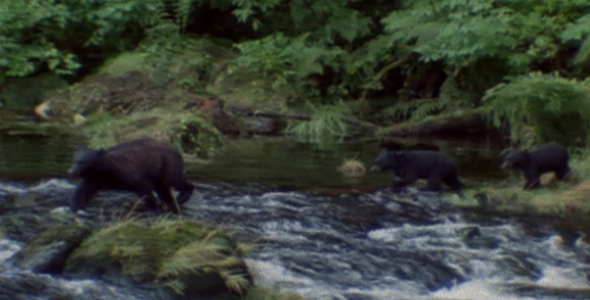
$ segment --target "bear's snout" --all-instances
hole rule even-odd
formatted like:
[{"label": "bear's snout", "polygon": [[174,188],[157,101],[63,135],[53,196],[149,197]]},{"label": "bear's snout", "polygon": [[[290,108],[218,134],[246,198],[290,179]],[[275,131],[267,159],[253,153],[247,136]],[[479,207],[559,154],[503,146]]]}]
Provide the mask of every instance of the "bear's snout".
[{"label": "bear's snout", "polygon": [[381,167],[377,165],[373,165],[370,170],[372,172],[379,172],[381,171]]},{"label": "bear's snout", "polygon": [[501,168],[505,169],[510,168],[512,168],[513,164],[511,161],[506,161],[501,164]]},{"label": "bear's snout", "polygon": [[76,167],[74,166],[73,166],[69,168],[67,172],[70,177],[78,177],[78,171]]}]

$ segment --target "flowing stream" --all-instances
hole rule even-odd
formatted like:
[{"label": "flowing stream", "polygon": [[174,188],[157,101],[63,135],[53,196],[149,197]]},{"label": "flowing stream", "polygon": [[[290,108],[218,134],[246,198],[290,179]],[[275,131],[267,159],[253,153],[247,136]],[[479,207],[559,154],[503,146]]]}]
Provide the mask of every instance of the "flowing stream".
[{"label": "flowing stream", "polygon": [[395,202],[387,190],[358,195],[326,196],[294,192],[263,192],[234,190],[230,187],[212,185],[200,187],[204,197],[200,204],[189,205],[189,214],[219,224],[231,224],[250,236],[256,236],[264,247],[250,258],[249,265],[257,275],[257,281],[265,286],[294,290],[311,299],[575,299],[590,299],[588,245],[580,240],[564,238],[537,220],[529,220],[532,224],[505,217],[488,217],[475,213],[464,213],[445,206],[429,207],[419,202]]},{"label": "flowing stream", "polygon": [[[236,230],[238,238],[260,245],[246,260],[258,285],[299,293],[307,299],[385,300],[400,299],[590,299],[590,249],[582,234],[576,230],[558,231],[553,225],[561,220],[551,218],[495,215],[472,211],[461,211],[441,203],[436,195],[414,192],[402,197],[385,188],[390,175],[381,177],[372,177],[371,182],[382,187],[359,191],[364,179],[352,182],[341,182],[341,188],[337,193],[315,188],[288,188],[283,182],[274,186],[262,180],[222,181],[217,178],[206,180],[196,175],[192,176],[198,191],[183,209],[185,217],[198,219]],[[23,211],[45,214],[56,207],[66,205],[75,183],[55,174],[60,169],[66,170],[70,154],[65,162],[53,157],[52,167],[41,176],[4,176],[0,181],[0,215],[3,221],[4,238],[0,240],[0,262],[5,260],[21,247],[24,241],[35,234],[35,227],[29,224],[26,218],[19,219]],[[0,299],[166,299],[147,290],[131,289],[93,280],[74,280],[31,273],[0,264]],[[101,193],[92,202],[88,210],[91,216],[107,215],[121,205],[132,201],[133,196],[119,193]],[[14,205],[16,196],[35,192],[33,203],[23,208]],[[199,166],[188,173],[195,174],[209,166]],[[374,153],[368,152],[360,157],[371,157]],[[10,162],[0,161],[0,165],[10,166]],[[332,188],[338,184],[331,181],[327,185]],[[304,181],[309,178],[300,173],[299,177]],[[21,221],[4,222],[13,219]]]}]

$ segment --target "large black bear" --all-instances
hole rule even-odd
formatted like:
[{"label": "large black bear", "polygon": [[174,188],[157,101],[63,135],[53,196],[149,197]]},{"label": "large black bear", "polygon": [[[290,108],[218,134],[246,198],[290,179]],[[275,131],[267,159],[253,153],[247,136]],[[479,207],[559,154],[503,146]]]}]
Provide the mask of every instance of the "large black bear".
[{"label": "large black bear", "polygon": [[501,167],[506,168],[521,169],[524,173],[526,181],[523,189],[528,190],[536,188],[540,186],[540,176],[544,173],[551,172],[555,172],[556,178],[562,181],[570,171],[568,164],[569,155],[567,151],[564,147],[549,143],[551,144],[546,144],[531,152],[515,149],[509,150]]},{"label": "large black bear", "polygon": [[[75,212],[84,208],[95,193],[101,190],[124,190],[134,192],[145,200],[150,207],[154,208],[158,206],[153,191],[157,194],[160,200],[176,213],[179,206],[188,201],[193,192],[194,186],[186,181],[183,172],[183,160],[181,154],[174,148],[164,143],[151,139],[138,139],[116,145],[107,149],[93,149],[77,148],[74,154],[72,165],[68,172],[70,176],[80,179],[72,198],[71,209]],[[178,191],[177,206],[172,195],[172,188]]]},{"label": "large black bear", "polygon": [[436,191],[440,191],[442,182],[449,186],[453,190],[458,191],[464,186],[458,179],[455,164],[439,152],[426,150],[410,151],[399,151],[382,149],[374,161],[371,171],[375,172],[378,171],[393,170],[399,178],[395,178],[392,184],[394,188],[402,187],[412,183],[418,179],[427,179],[427,190]]}]

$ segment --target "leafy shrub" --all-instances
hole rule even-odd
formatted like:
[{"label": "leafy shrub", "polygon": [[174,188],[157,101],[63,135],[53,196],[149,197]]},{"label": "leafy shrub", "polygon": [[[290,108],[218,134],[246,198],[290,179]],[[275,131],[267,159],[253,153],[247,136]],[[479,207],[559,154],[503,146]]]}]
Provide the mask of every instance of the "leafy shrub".
[{"label": "leafy shrub", "polygon": [[[520,142],[526,146],[547,142],[555,142],[569,146],[587,142],[586,137],[590,132],[590,79],[582,82],[562,78],[557,75],[548,75],[537,73],[532,73],[527,76],[516,77],[509,83],[500,84],[488,91],[482,100],[485,105],[491,108],[494,114],[493,120],[496,126],[508,125],[511,133],[511,141]],[[534,137],[528,134],[530,127],[534,133]]]},{"label": "leafy shrub", "polygon": [[61,31],[65,30],[70,15],[67,6],[60,4],[56,4],[51,0],[38,1],[33,5],[26,1],[0,1],[0,8],[0,64],[0,81],[7,76],[21,77],[34,73],[39,67],[44,67],[58,74],[72,74],[79,66],[74,55],[67,51],[57,49],[55,43]]},{"label": "leafy shrub", "polygon": [[[582,43],[590,45],[590,31],[587,26],[590,2],[576,0],[558,1],[551,0],[541,1],[520,0],[516,1],[505,1],[485,0],[479,1],[457,0],[407,0],[402,1],[403,9],[393,11],[381,21],[385,29],[383,37],[391,42],[397,55],[410,57],[417,54],[419,62],[443,62],[447,69],[447,73],[455,76],[462,87],[476,93],[481,93],[500,82],[507,75],[524,75],[533,70],[539,70],[549,67],[551,71],[565,65],[576,46]],[[582,47],[576,56],[575,63],[580,64],[588,60],[589,47]]]},{"label": "leafy shrub", "polygon": [[382,20],[386,31],[396,43],[411,43],[412,50],[422,55],[421,60],[425,61],[442,60],[453,67],[464,67],[486,57],[496,57],[504,61],[514,70],[522,72],[528,70],[528,66],[532,60],[546,58],[554,54],[557,48],[555,39],[564,29],[564,24],[590,11],[590,3],[575,0],[561,1],[501,1],[487,0],[481,1],[455,0],[451,1],[441,0],[421,0],[417,1],[403,1],[406,9],[394,11],[387,17]]},{"label": "leafy shrub", "polygon": [[0,58],[0,82],[5,76],[23,77],[39,71],[48,70],[59,75],[73,75],[81,66],[80,57],[85,58],[97,56],[115,53],[135,47],[144,36],[144,30],[160,22],[165,21],[163,0],[149,0],[145,1],[133,0],[80,1],[70,0],[61,1],[45,0],[35,1],[0,1]]},{"label": "leafy shrub", "polygon": [[233,65],[229,70],[230,73],[238,72],[271,78],[273,82],[272,86],[274,90],[279,90],[288,85],[301,87],[305,87],[307,83],[306,78],[311,75],[323,73],[324,69],[323,63],[335,60],[341,53],[338,49],[330,50],[326,48],[314,45],[308,41],[308,35],[303,35],[297,38],[291,38],[279,33],[257,40],[248,41],[236,44],[236,48],[240,51],[240,56],[234,60]]},{"label": "leafy shrub", "polygon": [[350,111],[346,105],[341,103],[333,105],[326,105],[314,108],[314,113],[310,121],[302,121],[295,124],[291,124],[286,130],[288,134],[292,135],[295,139],[307,142],[311,142],[320,143],[334,141],[340,141],[351,134],[349,125],[347,124],[345,119],[352,116],[351,115]]}]

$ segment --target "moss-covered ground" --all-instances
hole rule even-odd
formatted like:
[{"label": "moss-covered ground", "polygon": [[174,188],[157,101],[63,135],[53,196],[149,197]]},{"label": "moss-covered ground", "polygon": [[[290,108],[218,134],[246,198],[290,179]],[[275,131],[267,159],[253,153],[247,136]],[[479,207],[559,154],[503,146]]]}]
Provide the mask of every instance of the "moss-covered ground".
[{"label": "moss-covered ground", "polygon": [[570,159],[571,172],[564,182],[557,181],[552,173],[546,173],[541,178],[541,187],[531,190],[523,190],[524,179],[520,171],[515,170],[513,174],[519,180],[514,180],[507,184],[503,182],[488,185],[474,189],[464,189],[464,197],[460,197],[454,194],[449,194],[444,197],[447,201],[460,207],[476,207],[481,206],[498,211],[519,213],[559,215],[568,214],[590,214],[590,153],[582,152],[574,154]]}]

